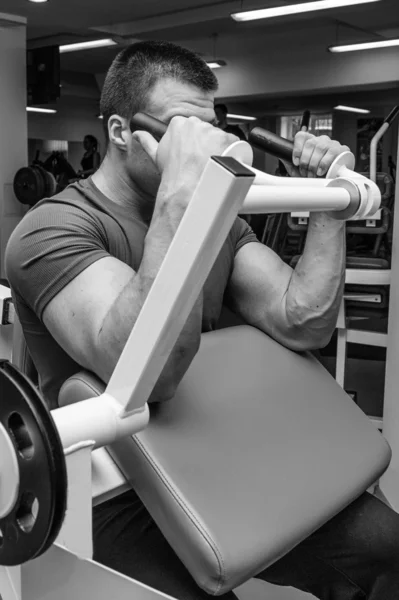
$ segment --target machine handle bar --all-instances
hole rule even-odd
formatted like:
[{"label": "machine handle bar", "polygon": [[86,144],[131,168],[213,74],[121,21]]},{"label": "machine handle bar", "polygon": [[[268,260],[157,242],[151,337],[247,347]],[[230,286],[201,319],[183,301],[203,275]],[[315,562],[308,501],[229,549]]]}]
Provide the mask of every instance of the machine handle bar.
[{"label": "machine handle bar", "polygon": [[[285,139],[260,127],[256,127],[249,133],[249,142],[254,146],[276,157],[287,161],[292,162],[293,142]],[[138,113],[131,119],[131,130],[141,129],[150,133],[159,142],[167,130],[167,125],[155,118],[144,113]]]}]

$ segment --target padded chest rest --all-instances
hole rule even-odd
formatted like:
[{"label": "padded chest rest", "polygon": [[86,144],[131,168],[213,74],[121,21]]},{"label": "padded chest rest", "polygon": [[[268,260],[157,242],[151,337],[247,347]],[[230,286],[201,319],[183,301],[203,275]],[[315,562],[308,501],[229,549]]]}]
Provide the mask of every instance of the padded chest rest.
[{"label": "padded chest rest", "polygon": [[[240,326],[203,335],[200,351],[185,376],[174,399],[167,403],[151,407],[150,425],[146,430],[113,446],[110,452],[137,492],[169,542],[201,588],[210,594],[218,595],[236,587],[277,560],[366,490],[388,467],[391,450],[377,430],[334,380],[312,356],[292,353],[252,327]],[[63,387],[60,398],[62,404],[84,399],[82,383],[76,376]],[[91,385],[85,397],[93,396]]]}]

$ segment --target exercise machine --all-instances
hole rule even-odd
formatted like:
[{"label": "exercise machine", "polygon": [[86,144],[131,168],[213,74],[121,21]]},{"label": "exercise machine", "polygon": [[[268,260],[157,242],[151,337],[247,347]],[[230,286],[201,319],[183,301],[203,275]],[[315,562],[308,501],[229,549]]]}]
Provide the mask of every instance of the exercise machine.
[{"label": "exercise machine", "polygon": [[[176,553],[201,588],[215,596],[235,588],[283,556],[367,489],[387,470],[391,457],[390,448],[377,429],[311,355],[293,353],[253,327],[244,326],[203,334],[199,351],[172,400],[149,409],[147,401],[229,231],[238,213],[289,211],[299,205],[310,210],[331,210],[337,219],[368,214],[379,207],[379,187],[350,170],[353,160],[349,153],[337,159],[325,181],[298,179],[298,190],[291,181],[285,185],[252,168],[251,147],[245,142],[236,142],[220,157],[210,158],[107,386],[87,371],[74,375],[62,386],[58,408],[50,412],[35,385],[18,367],[5,360],[0,365],[0,588],[2,600],[53,600],[123,598],[161,598],[162,594],[92,561],[91,504],[101,502],[133,486]],[[166,126],[144,115],[137,115],[132,125],[162,137]],[[287,157],[289,152],[285,142],[258,130],[258,143],[264,147],[271,143]]]},{"label": "exercise machine", "polygon": [[[391,111],[380,128],[371,140],[370,149],[370,179],[375,182],[383,189],[382,198],[381,220],[377,222],[376,215],[362,223],[356,229],[356,223],[348,230],[357,233],[375,233],[376,239],[372,255],[368,257],[348,257],[348,266],[353,268],[347,269],[347,283],[338,319],[337,327],[338,331],[337,344],[336,378],[339,383],[344,387],[348,343],[387,348],[388,335],[385,328],[373,332],[367,326],[367,320],[381,317],[388,321],[389,286],[391,275],[391,257],[389,252],[389,260],[378,257],[378,251],[383,237],[391,226],[394,203],[393,180],[389,175],[377,172],[377,156],[378,144],[382,138],[395,121],[399,114],[399,106],[395,106]],[[364,325],[361,329],[353,327],[353,319],[363,319]],[[384,420],[379,416],[373,416],[374,423],[382,429]]]},{"label": "exercise machine", "polygon": [[65,157],[63,152],[53,151],[50,155],[44,162],[40,160],[40,151],[37,151],[35,159],[30,167],[23,167],[18,170],[14,178],[13,187],[16,198],[22,203],[31,207],[38,203],[42,199],[51,197],[63,190],[70,183],[79,179],[78,175]]}]

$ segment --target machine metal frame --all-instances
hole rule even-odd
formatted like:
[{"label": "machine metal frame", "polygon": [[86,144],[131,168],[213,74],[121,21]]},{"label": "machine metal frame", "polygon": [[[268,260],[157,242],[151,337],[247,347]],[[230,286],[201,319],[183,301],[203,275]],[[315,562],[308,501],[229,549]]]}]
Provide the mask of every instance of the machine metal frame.
[{"label": "machine metal frame", "polygon": [[[201,178],[105,392],[101,396],[51,411],[65,450],[69,482],[67,516],[56,544],[42,556],[20,567],[0,568],[0,597],[4,600],[68,600],[72,597],[101,600],[109,597],[110,589],[115,597],[130,597],[135,593],[141,598],[168,597],[163,594],[92,562],[92,504],[101,502],[126,489],[125,479],[104,448],[121,437],[134,434],[146,426],[149,416],[147,401],[225,239],[238,213],[252,212],[255,202],[259,212],[291,212],[298,204],[297,184],[302,186],[300,204],[305,205],[309,193],[307,208],[311,210],[335,210],[338,218],[347,218],[348,211],[368,214],[378,207],[378,193],[372,183],[349,170],[343,162],[338,161],[326,181],[292,179],[290,184],[279,188],[279,199],[276,204],[275,179],[238,162],[231,157],[235,153],[227,152],[225,157],[209,159]],[[399,421],[399,408],[394,406],[393,397],[389,396],[388,403]],[[399,345],[399,333],[393,329],[393,345]],[[395,470],[399,460],[399,448],[396,442],[396,455]],[[399,274],[394,285],[399,286]]]}]

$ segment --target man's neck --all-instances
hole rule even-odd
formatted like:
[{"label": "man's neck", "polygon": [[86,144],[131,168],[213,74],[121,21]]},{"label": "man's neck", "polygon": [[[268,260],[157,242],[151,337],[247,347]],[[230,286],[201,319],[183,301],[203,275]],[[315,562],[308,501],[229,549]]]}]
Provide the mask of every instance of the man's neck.
[{"label": "man's neck", "polygon": [[144,222],[149,223],[152,216],[155,199],[142,190],[129,178],[121,166],[113,164],[110,158],[106,156],[100,167],[92,177],[93,182],[100,191],[103,194],[110,200],[123,207],[131,210],[132,214],[141,218]]}]

